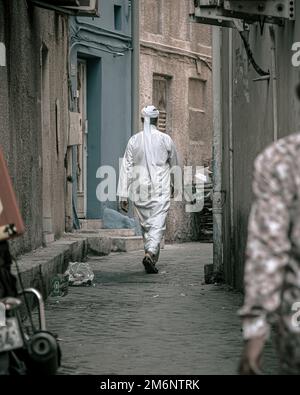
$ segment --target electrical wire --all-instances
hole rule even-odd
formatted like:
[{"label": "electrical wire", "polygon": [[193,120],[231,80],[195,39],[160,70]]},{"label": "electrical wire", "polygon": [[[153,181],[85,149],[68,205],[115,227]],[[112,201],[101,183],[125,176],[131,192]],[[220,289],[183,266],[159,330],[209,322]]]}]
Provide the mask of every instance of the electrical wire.
[{"label": "electrical wire", "polygon": [[261,76],[270,76],[270,72],[269,71],[267,72],[262,69],[256,62],[255,60],[247,38],[246,37],[246,31],[239,31],[239,33],[241,37],[244,44],[245,48],[248,58],[256,72]]}]

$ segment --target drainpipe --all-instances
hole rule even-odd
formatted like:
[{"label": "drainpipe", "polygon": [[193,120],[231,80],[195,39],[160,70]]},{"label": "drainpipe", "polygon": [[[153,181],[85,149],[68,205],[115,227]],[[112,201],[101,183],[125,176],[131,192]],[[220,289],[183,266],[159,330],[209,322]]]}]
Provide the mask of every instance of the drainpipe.
[{"label": "drainpipe", "polygon": [[270,30],[271,46],[271,70],[272,86],[273,108],[273,130],[274,132],[273,137],[274,141],[278,141],[278,103],[277,82],[276,61],[276,55],[275,34],[274,27],[270,26],[269,32]]},{"label": "drainpipe", "polygon": [[139,17],[139,0],[132,0],[131,3],[132,10],[131,11],[131,19],[132,41],[132,57],[131,78],[132,100],[131,106],[132,134],[133,134],[139,131],[139,70],[140,52]]},{"label": "drainpipe", "polygon": [[233,29],[229,29],[229,55],[228,53],[229,59],[229,69],[228,73],[229,75],[228,82],[228,86],[229,98],[228,96],[229,104],[229,171],[230,193],[230,240],[232,244],[234,236],[234,182],[233,178],[234,174],[234,169],[233,162],[234,164],[233,137]]},{"label": "drainpipe", "polygon": [[221,29],[218,27],[213,27],[212,36],[212,40],[213,44],[212,48],[213,54],[213,180],[214,184],[213,191],[213,240],[214,244],[213,249],[213,270],[214,278],[221,278],[223,271],[223,258],[222,221],[222,141],[222,118],[221,83]]}]

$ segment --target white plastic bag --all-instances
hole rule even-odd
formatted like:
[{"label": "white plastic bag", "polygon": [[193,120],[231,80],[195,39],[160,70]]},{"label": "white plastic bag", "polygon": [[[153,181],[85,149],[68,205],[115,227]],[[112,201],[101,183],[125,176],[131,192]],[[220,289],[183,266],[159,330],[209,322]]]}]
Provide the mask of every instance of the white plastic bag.
[{"label": "white plastic bag", "polygon": [[72,286],[91,286],[94,279],[94,274],[90,267],[88,263],[80,262],[71,262],[65,274],[69,276],[69,285]]}]

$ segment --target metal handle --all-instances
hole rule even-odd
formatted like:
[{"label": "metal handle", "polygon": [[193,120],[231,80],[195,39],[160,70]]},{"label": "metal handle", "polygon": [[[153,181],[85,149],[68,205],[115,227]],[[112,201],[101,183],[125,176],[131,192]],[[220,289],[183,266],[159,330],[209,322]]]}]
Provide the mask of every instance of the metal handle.
[{"label": "metal handle", "polygon": [[45,307],[42,295],[41,294],[39,291],[33,288],[28,288],[23,291],[22,290],[21,294],[29,293],[34,294],[34,295],[38,301],[39,319],[40,328],[42,331],[46,331],[46,324],[45,311]]}]

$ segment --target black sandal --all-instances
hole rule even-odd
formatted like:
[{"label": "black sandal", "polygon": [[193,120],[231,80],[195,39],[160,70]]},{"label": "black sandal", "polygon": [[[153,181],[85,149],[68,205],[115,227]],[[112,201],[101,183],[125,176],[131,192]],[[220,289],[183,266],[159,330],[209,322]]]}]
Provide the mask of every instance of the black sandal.
[{"label": "black sandal", "polygon": [[149,274],[156,274],[158,273],[158,269],[155,266],[155,264],[149,255],[146,255],[143,260],[143,264],[145,268],[145,271]]}]

